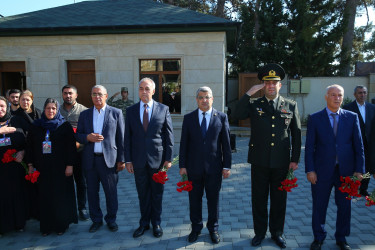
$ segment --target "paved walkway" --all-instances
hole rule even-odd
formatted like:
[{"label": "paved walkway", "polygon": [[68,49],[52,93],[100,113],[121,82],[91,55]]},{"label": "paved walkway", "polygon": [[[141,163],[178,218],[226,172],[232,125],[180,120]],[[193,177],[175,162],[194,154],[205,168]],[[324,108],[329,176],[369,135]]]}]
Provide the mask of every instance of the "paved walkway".
[{"label": "paved walkway", "polygon": [[[118,217],[119,231],[114,233],[110,232],[105,225],[95,233],[88,233],[91,222],[81,222],[71,225],[68,231],[62,236],[52,234],[46,237],[42,237],[39,231],[39,223],[34,220],[28,222],[24,232],[20,233],[16,232],[3,235],[0,239],[0,249],[155,249],[253,249],[250,245],[251,239],[254,235],[250,194],[250,165],[246,163],[248,138],[237,137],[237,152],[233,154],[232,176],[224,181],[220,197],[220,232],[222,240],[217,246],[211,243],[207,229],[203,229],[198,241],[193,244],[188,243],[186,239],[190,231],[190,225],[187,193],[177,193],[175,184],[180,180],[177,167],[172,168],[168,173],[170,179],[165,185],[162,221],[163,237],[158,239],[152,236],[152,230],[147,231],[144,236],[133,240],[132,233],[138,226],[139,215],[138,201],[134,181],[134,177],[126,172],[121,173],[118,187],[119,199],[119,208]],[[303,163],[295,175],[297,175],[299,187],[293,190],[288,196],[288,203],[285,228],[285,234],[288,249],[308,249],[313,239],[311,225],[312,205],[310,187],[305,178]],[[352,205],[352,220],[351,235],[347,240],[354,249],[375,249],[375,207],[365,207],[363,198]],[[322,249],[338,249],[335,244],[334,234],[336,211],[332,194],[327,216],[327,227],[328,235]],[[265,239],[257,249],[279,249],[270,238],[269,232]],[[375,182],[373,178],[370,183],[370,192],[375,188]],[[104,196],[101,192],[102,207],[105,211]],[[207,209],[204,201],[204,218],[207,218]]]}]

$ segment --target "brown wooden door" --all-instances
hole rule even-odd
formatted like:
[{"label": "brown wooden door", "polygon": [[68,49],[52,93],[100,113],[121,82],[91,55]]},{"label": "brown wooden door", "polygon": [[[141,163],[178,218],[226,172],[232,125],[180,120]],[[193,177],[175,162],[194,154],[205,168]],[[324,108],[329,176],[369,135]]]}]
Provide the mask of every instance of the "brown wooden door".
[{"label": "brown wooden door", "polygon": [[95,70],[95,60],[76,60],[74,61],[67,61],[68,77],[68,83],[75,86],[77,88],[78,94],[77,102],[82,104],[88,107],[92,107],[93,105],[91,97],[91,88],[96,85]]},{"label": "brown wooden door", "polygon": [[26,78],[25,74],[26,70],[25,66],[25,62],[21,61],[17,61],[13,62],[0,62],[0,95],[4,95],[5,97],[5,92],[9,89],[16,89],[25,90],[26,88]]},{"label": "brown wooden door", "polygon": [[[257,73],[240,73],[239,76],[239,100],[253,85],[260,84],[261,82],[257,77]],[[247,120],[240,120],[239,122],[239,126],[242,127],[249,127],[250,125],[250,119],[245,119]],[[264,95],[264,90],[262,89],[252,96],[251,98],[256,98],[260,97]]]}]

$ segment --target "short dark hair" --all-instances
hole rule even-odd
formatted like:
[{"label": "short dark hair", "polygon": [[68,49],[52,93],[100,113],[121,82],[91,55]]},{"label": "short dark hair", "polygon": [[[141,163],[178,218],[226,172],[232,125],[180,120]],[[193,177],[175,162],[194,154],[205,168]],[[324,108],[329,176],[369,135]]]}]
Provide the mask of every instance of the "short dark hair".
[{"label": "short dark hair", "polygon": [[367,92],[367,87],[363,85],[357,85],[354,89],[354,95],[356,93],[358,89],[366,89]]},{"label": "short dark hair", "polygon": [[59,108],[59,104],[57,100],[53,98],[47,98],[44,104],[43,110],[45,109],[47,105],[51,103],[55,105],[58,110]]},{"label": "short dark hair", "polygon": [[9,97],[11,94],[18,93],[16,94],[21,94],[21,91],[18,89],[11,89],[8,94],[9,94]]},{"label": "short dark hair", "polygon": [[62,91],[63,93],[64,89],[70,88],[73,89],[77,94],[77,88],[75,86],[71,85],[68,84],[68,85],[63,86]]}]

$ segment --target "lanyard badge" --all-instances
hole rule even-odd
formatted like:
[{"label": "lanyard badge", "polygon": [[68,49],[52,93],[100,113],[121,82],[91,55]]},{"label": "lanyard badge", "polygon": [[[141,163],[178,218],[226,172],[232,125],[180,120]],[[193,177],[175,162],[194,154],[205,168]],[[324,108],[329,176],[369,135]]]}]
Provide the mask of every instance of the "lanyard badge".
[{"label": "lanyard badge", "polygon": [[49,130],[47,130],[45,138],[45,141],[43,141],[42,146],[42,150],[43,154],[50,154],[52,152],[52,148],[51,141],[49,139],[50,134]]},{"label": "lanyard badge", "polygon": [[[10,137],[6,137],[4,133],[3,136],[3,138],[0,138],[0,147],[3,146],[10,146],[11,144],[11,139]],[[7,126],[9,124],[9,120],[8,120],[4,126]],[[2,127],[0,124],[0,128]]]}]

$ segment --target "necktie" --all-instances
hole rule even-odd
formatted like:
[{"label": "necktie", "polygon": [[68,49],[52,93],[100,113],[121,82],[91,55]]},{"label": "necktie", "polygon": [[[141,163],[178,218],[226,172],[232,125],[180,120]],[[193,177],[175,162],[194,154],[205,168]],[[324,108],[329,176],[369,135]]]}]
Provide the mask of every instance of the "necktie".
[{"label": "necktie", "polygon": [[148,111],[147,109],[148,105],[146,104],[144,104],[144,108],[143,119],[143,126],[145,131],[147,131],[148,123],[149,125]]},{"label": "necktie", "polygon": [[205,113],[204,111],[203,114],[202,112],[203,118],[201,124],[201,130],[203,138],[205,138],[207,130],[206,122]]},{"label": "necktie", "polygon": [[273,114],[275,110],[274,105],[274,101],[272,100],[269,101],[270,109],[272,113]]},{"label": "necktie", "polygon": [[337,123],[336,116],[337,118],[337,113],[331,113],[331,115],[333,119],[333,130],[335,137],[337,133]]}]

